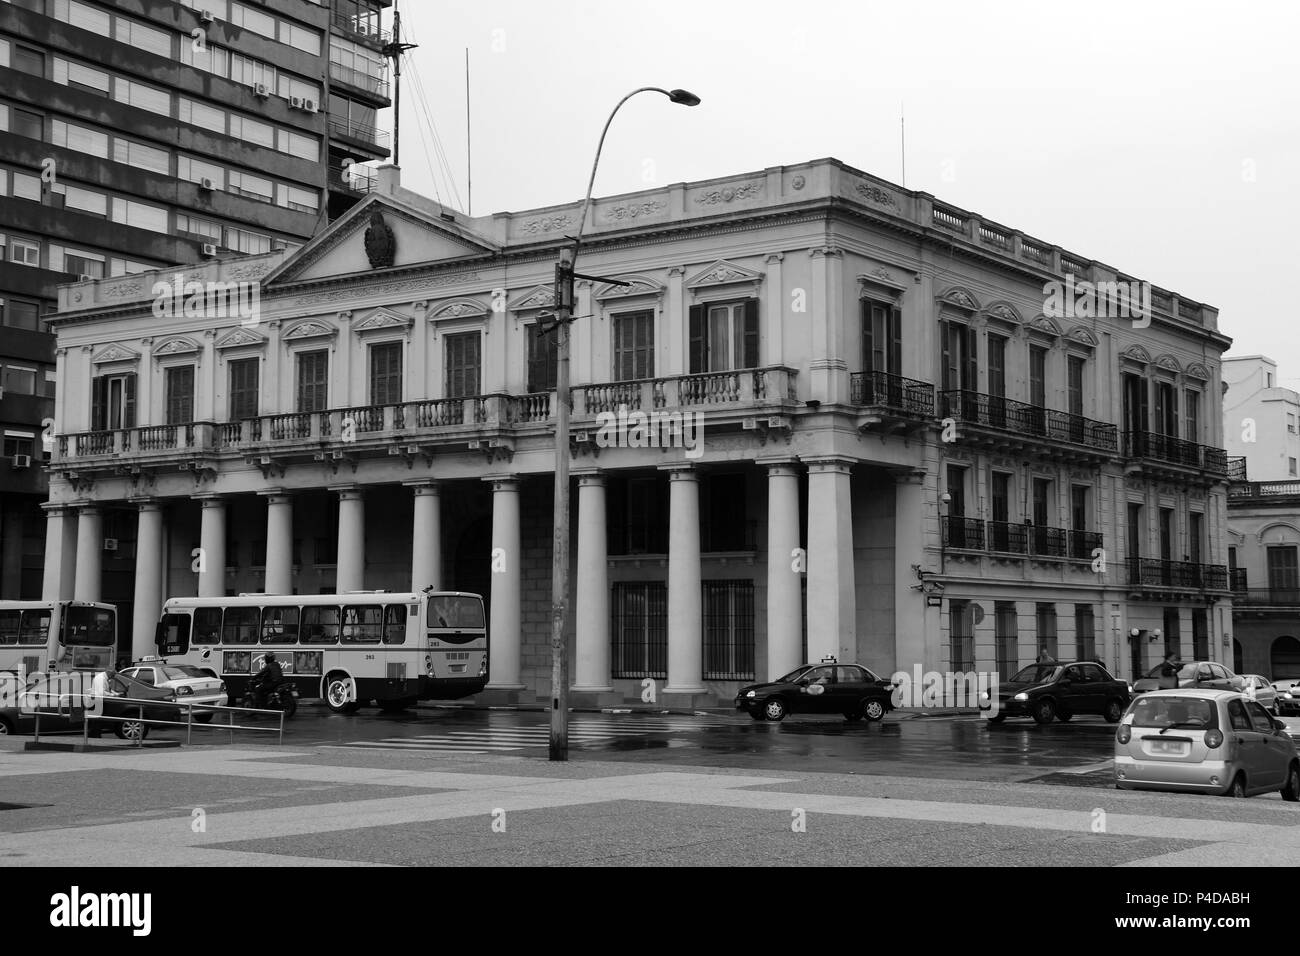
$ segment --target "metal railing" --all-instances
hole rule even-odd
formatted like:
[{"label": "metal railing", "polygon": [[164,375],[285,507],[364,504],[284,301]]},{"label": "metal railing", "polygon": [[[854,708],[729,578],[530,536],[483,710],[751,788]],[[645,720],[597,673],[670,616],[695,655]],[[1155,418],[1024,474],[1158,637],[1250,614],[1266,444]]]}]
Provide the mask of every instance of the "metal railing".
[{"label": "metal railing", "polygon": [[1199,563],[1148,558],[1128,559],[1128,582],[1131,587],[1172,587],[1202,589],[1228,590],[1228,568],[1224,566],[1199,564]]},{"label": "metal railing", "polygon": [[943,545],[948,548],[972,550],[985,550],[984,522],[978,519],[955,516],[943,516]]},{"label": "metal railing", "polygon": [[329,124],[331,136],[346,137],[360,140],[380,146],[387,147],[389,140],[389,134],[374,127],[343,119],[330,119]]},{"label": "metal railing", "polygon": [[[1300,587],[1246,588],[1243,575],[1240,588],[1234,576],[1232,588],[1234,607],[1278,607],[1293,608],[1300,607]],[[1240,572],[1233,572],[1234,575]]]},{"label": "metal railing", "polygon": [[1229,582],[1230,588],[1234,593],[1245,592],[1248,590],[1247,581],[1247,569],[1229,569]]},{"label": "metal railing", "polygon": [[385,77],[374,75],[345,66],[337,62],[331,61],[330,66],[330,74],[332,79],[366,91],[380,97],[388,98],[389,93],[389,83]]},{"label": "metal railing", "polygon": [[1247,467],[1247,459],[1244,457],[1227,457],[1227,476],[1231,482],[1244,482],[1248,481]]},{"label": "metal railing", "polygon": [[1118,450],[1118,428],[1113,424],[1096,421],[1078,415],[1012,400],[997,396],[965,390],[948,390],[941,393],[943,416],[1016,434],[1075,444],[1113,453]]},{"label": "metal railing", "polygon": [[[31,710],[34,716],[33,744],[40,744],[40,715],[65,717],[72,722],[80,711],[81,717],[83,748],[88,746],[91,724],[119,724],[140,723],[141,731],[134,739],[135,746],[142,747],[146,734],[145,727],[162,726],[186,727],[186,745],[192,743],[192,734],[195,727],[194,712],[229,713],[228,723],[197,722],[198,729],[229,731],[232,744],[234,731],[278,732],[278,745],[283,745],[285,711],[188,702],[112,697],[114,704],[137,705],[137,716],[113,716],[92,712],[98,708],[87,704],[92,695],[79,694],[41,695],[58,698],[53,707],[34,706]],[[280,717],[276,727],[234,724],[235,713],[256,714],[267,714]],[[146,715],[146,712],[168,707],[184,709],[185,721],[165,720]],[[80,702],[80,707],[74,706],[73,700]],[[102,698],[92,698],[97,704]]]},{"label": "metal railing", "polygon": [[1176,437],[1143,430],[1124,431],[1124,453],[1126,457],[1165,462],[1222,475],[1228,474],[1229,462],[1226,450],[1203,445]]},{"label": "metal railing", "polygon": [[932,384],[880,371],[866,371],[850,374],[850,401],[857,406],[878,407],[910,414],[929,416],[934,415],[934,388]]},{"label": "metal railing", "polygon": [[1295,496],[1300,496],[1300,480],[1292,481],[1267,481],[1253,482],[1245,481],[1231,484],[1228,489],[1228,497],[1232,499],[1254,499]]}]

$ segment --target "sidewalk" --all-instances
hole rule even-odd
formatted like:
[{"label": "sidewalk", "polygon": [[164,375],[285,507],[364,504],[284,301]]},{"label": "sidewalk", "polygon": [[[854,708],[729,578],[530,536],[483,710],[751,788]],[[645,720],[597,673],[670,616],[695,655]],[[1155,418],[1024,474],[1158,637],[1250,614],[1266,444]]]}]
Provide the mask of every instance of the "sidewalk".
[{"label": "sidewalk", "polygon": [[[645,714],[691,716],[716,716],[739,715],[739,711],[733,707],[720,706],[708,708],[668,708],[658,704],[627,703],[609,707],[569,707],[570,713]],[[445,701],[441,702],[423,701],[417,704],[418,709],[444,709],[531,712],[546,713],[548,709],[545,704],[483,705],[471,702]],[[976,716],[981,712],[975,708],[897,708],[889,713],[896,719],[908,719],[926,717]],[[310,705],[315,702],[310,702],[302,706]]]}]

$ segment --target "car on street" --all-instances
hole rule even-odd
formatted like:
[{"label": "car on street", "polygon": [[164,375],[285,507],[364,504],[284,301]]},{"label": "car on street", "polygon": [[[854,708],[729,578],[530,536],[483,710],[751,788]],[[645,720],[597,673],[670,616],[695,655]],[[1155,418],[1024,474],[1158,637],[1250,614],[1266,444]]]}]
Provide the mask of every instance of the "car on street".
[{"label": "car on street", "polygon": [[1282,715],[1300,715],[1300,679],[1273,680],[1272,685],[1276,694],[1277,714]]},{"label": "car on street", "polygon": [[1055,720],[1065,722],[1080,714],[1098,715],[1113,723],[1120,719],[1130,699],[1129,685],[1124,681],[1116,679],[1101,664],[1091,661],[1035,663],[1023,668],[1007,682],[998,684],[997,709],[990,708],[989,722],[1000,723],[1009,717],[1031,717],[1039,724],[1048,724]]},{"label": "car on street", "polygon": [[1261,675],[1252,674],[1240,675],[1243,682],[1241,691],[1245,697],[1256,699],[1267,710],[1276,716],[1279,712],[1277,703],[1278,693],[1271,683]]},{"label": "car on street", "polygon": [[745,711],[755,720],[781,721],[788,714],[840,714],[850,720],[865,718],[870,721],[880,721],[894,706],[892,698],[893,684],[861,665],[851,664],[824,663],[802,666],[772,682],[749,685],[741,688],[735,699],[736,709]]},{"label": "car on street", "polygon": [[[152,687],[172,689],[179,702],[200,705],[226,706],[228,702],[227,688],[224,681],[193,665],[170,665],[165,659],[146,657],[120,672],[125,676]],[[194,720],[205,723],[212,721],[213,711],[195,711]]]},{"label": "car on street", "polygon": [[1178,668],[1175,675],[1165,674],[1167,664],[1161,663],[1152,668],[1147,675],[1133,683],[1134,695],[1156,690],[1184,688],[1200,688],[1241,691],[1245,681],[1217,662],[1208,661],[1176,662],[1172,665]]},{"label": "car on street", "polygon": [[1289,802],[1300,801],[1300,754],[1284,723],[1270,715],[1260,703],[1231,690],[1187,688],[1151,691],[1134,698],[1117,728],[1114,746],[1114,771],[1116,788],[1192,792],[1243,797],[1277,791]]}]

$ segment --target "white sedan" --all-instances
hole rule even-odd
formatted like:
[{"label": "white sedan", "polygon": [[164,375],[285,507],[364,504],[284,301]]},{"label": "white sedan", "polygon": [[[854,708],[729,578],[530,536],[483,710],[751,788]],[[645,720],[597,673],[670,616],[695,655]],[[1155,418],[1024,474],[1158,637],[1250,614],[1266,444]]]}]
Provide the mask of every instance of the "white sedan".
[{"label": "white sedan", "polygon": [[1278,714],[1277,700],[1279,693],[1269,681],[1261,675],[1253,674],[1241,675],[1244,685],[1241,692],[1247,697],[1255,699],[1271,713]]},{"label": "white sedan", "polygon": [[[226,706],[229,701],[225,682],[192,665],[172,665],[163,660],[145,658],[120,673],[151,686],[173,689],[179,702],[208,705]],[[209,722],[213,716],[213,712],[196,711],[193,718],[200,722]]]}]

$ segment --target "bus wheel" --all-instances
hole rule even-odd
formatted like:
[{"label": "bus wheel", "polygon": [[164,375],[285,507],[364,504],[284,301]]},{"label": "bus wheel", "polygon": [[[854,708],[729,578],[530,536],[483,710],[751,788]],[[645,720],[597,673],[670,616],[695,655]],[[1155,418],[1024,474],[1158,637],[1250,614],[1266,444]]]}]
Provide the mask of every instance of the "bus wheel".
[{"label": "bus wheel", "polygon": [[352,681],[347,675],[340,673],[331,673],[326,679],[325,703],[330,711],[337,714],[350,714],[355,712],[360,705],[352,700]]}]

